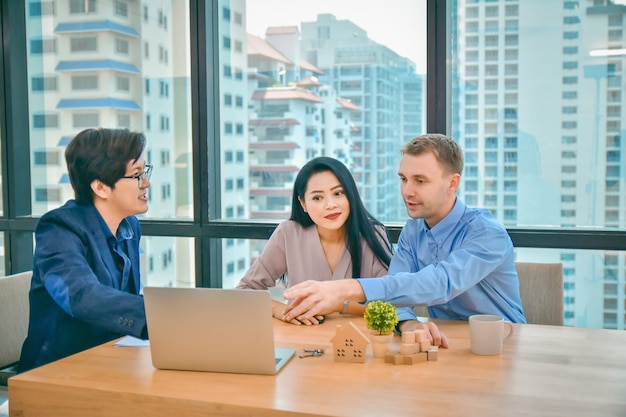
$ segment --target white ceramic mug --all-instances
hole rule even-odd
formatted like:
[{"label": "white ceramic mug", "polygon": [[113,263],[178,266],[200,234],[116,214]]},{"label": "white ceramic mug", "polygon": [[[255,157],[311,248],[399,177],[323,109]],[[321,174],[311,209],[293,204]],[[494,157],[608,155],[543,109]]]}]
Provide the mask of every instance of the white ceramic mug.
[{"label": "white ceramic mug", "polygon": [[[506,321],[501,317],[496,315],[479,314],[470,316],[469,321],[471,349],[472,353],[480,355],[497,355],[501,354],[504,341],[511,337],[513,333],[513,327],[511,323]],[[508,326],[508,332],[504,336],[504,325]]]}]

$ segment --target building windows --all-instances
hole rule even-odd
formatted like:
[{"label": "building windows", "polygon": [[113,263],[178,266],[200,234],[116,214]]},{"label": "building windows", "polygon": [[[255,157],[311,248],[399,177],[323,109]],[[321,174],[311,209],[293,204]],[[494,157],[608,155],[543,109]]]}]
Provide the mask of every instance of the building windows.
[{"label": "building windows", "polygon": [[57,76],[33,76],[31,79],[31,88],[33,92],[40,91],[57,91]]},{"label": "building windows", "polygon": [[32,39],[30,42],[30,54],[35,54],[56,53],[56,39],[52,39],[48,38],[49,39]]},{"label": "building windows", "polygon": [[505,37],[505,45],[508,46],[517,46],[518,44],[518,35],[516,34],[507,34]]},{"label": "building windows", "polygon": [[573,70],[578,68],[578,62],[576,61],[567,61],[562,64],[564,70]]},{"label": "building windows", "polygon": [[97,36],[90,36],[88,37],[76,37],[70,39],[70,50],[72,53],[81,52],[90,52],[97,51]]},{"label": "building windows", "polygon": [[96,12],[96,0],[69,0],[69,14],[90,14]]},{"label": "building windows", "polygon": [[98,89],[98,75],[76,75],[71,77],[71,82],[72,90],[93,90]]},{"label": "building windows", "polygon": [[577,137],[575,136],[563,136],[561,142],[563,144],[568,145],[572,145],[577,143]]},{"label": "building windows", "polygon": [[168,82],[162,80],[160,81],[159,82],[159,96],[161,97],[168,98],[169,96],[169,86]]},{"label": "building windows", "polygon": [[129,44],[128,40],[119,38],[118,37],[115,41],[115,49],[116,53],[123,55],[129,55]]},{"label": "building windows", "polygon": [[563,21],[564,24],[567,25],[572,24],[576,24],[580,23],[580,18],[577,16],[564,16]]},{"label": "building windows", "polygon": [[125,92],[129,92],[130,90],[130,80],[128,77],[124,76],[117,76],[116,79],[116,87],[117,91]]},{"label": "building windows", "polygon": [[35,190],[35,201],[44,203],[48,202],[53,203],[59,203],[61,200],[61,190],[57,187],[36,187]]},{"label": "building windows", "polygon": [[169,131],[170,127],[169,121],[170,123],[170,121],[168,116],[162,115],[160,118],[160,129],[162,132],[166,132]]},{"label": "building windows", "polygon": [[98,113],[74,113],[72,116],[72,126],[75,128],[94,128],[100,126],[100,119]]},{"label": "building windows", "polygon": [[59,118],[58,114],[53,114],[50,113],[46,114],[33,114],[32,124],[33,122],[33,128],[55,128],[59,127]]},{"label": "building windows", "polygon": [[117,116],[117,126],[121,128],[124,128],[131,129],[131,115],[128,113],[118,113]]},{"label": "building windows", "polygon": [[29,16],[32,17],[51,16],[55,14],[54,1],[43,1],[39,2],[32,2],[28,3]]},{"label": "building windows", "polygon": [[56,166],[60,165],[60,160],[59,151],[55,150],[54,151],[46,150],[42,150],[40,151],[34,151],[33,156],[33,161],[36,166],[56,165]]},{"label": "building windows", "polygon": [[578,47],[576,46],[564,46],[563,49],[563,54],[566,55],[577,55],[578,53]]},{"label": "building windows", "polygon": [[126,1],[119,0],[115,0],[114,3],[114,14],[117,16],[126,18],[127,16],[128,18],[128,5]]},{"label": "building windows", "polygon": [[575,106],[563,106],[562,109],[562,114],[576,114],[577,112],[577,107]]}]

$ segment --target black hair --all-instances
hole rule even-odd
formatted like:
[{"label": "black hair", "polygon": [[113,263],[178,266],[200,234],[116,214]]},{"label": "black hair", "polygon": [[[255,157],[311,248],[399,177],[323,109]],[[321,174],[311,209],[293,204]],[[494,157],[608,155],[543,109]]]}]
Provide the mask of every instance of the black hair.
[{"label": "black hair", "polygon": [[[328,157],[317,157],[305,164],[299,172],[295,180],[293,190],[291,215],[290,220],[295,221],[305,228],[314,225],[313,221],[300,204],[299,197],[303,202],[309,179],[315,174],[322,172],[331,172],[336,176],[342,186],[350,206],[350,213],[345,224],[346,245],[351,255],[352,265],[352,278],[361,278],[361,262],[362,256],[361,241],[362,237],[378,259],[388,268],[391,258],[392,249],[386,228],[366,210],[358,192],[354,179],[345,165],[338,160]],[[385,241],[386,247],[380,242],[379,235]]]},{"label": "black hair", "polygon": [[68,145],[65,151],[65,155],[70,181],[74,191],[76,201],[80,204],[93,204],[93,193],[90,185],[96,179],[114,189],[116,182],[126,174],[127,165],[130,161],[134,162],[142,155],[146,140],[144,135],[139,132],[132,132],[126,129],[91,128],[82,131],[76,135]]}]

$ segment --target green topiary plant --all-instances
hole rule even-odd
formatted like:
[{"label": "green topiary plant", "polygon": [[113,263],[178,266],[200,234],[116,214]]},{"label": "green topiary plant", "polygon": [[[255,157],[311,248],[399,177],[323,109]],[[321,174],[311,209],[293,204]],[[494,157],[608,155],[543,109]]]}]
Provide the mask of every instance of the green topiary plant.
[{"label": "green topiary plant", "polygon": [[368,328],[377,332],[381,335],[391,333],[399,320],[396,309],[391,303],[378,300],[369,302],[365,310],[364,317]]}]

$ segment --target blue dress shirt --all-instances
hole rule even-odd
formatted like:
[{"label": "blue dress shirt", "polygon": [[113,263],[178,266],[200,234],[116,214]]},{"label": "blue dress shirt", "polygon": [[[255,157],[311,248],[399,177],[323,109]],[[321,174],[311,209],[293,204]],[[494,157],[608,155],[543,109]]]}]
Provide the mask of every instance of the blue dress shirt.
[{"label": "blue dress shirt", "polygon": [[388,275],[378,278],[358,279],[364,291],[367,301],[380,299],[391,302],[398,307],[400,321],[416,318],[412,308],[416,305],[427,305],[430,317],[467,320],[472,314],[493,314],[501,316],[510,322],[526,323],[522,308],[512,242],[505,228],[496,221],[488,210],[467,207],[458,197],[450,214],[430,229],[423,219],[409,219],[401,232],[396,252],[391,261]]}]

